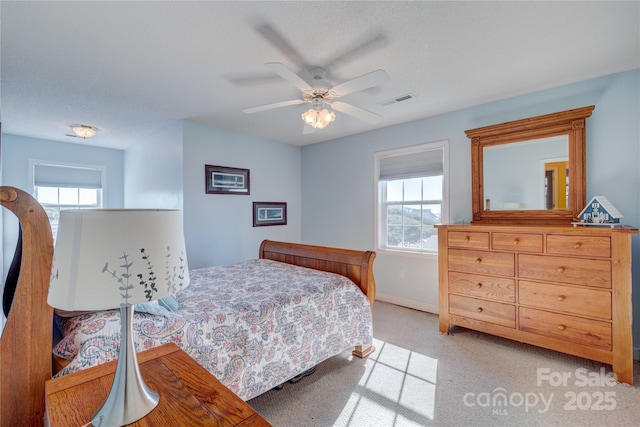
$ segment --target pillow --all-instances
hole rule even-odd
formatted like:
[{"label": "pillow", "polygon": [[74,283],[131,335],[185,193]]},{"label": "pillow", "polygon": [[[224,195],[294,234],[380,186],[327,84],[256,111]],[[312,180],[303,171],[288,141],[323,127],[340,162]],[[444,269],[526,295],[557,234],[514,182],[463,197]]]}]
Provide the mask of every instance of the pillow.
[{"label": "pillow", "polygon": [[135,304],[134,310],[138,312],[142,312],[154,315],[158,315],[168,317],[169,315],[169,310],[168,310],[159,304],[159,300],[155,300],[147,303]]},{"label": "pillow", "polygon": [[157,301],[159,305],[162,306],[169,311],[174,312],[178,311],[179,307],[179,304],[177,300],[174,296],[170,295],[161,299]]},{"label": "pillow", "polygon": [[161,299],[141,304],[135,304],[135,311],[141,312],[168,317],[170,312],[174,312],[178,310],[179,305],[177,300],[171,295]]},{"label": "pillow", "polygon": [[[178,311],[179,305],[177,300],[174,296],[170,295],[161,299],[149,302],[148,303],[136,304],[134,310],[138,312],[141,312],[168,317],[170,312]],[[79,315],[92,313],[94,311],[68,311],[56,309],[54,311],[56,315],[64,318],[77,316]]]},{"label": "pillow", "polygon": [[89,314],[93,313],[95,311],[70,311],[54,308],[54,314],[62,318],[69,318],[82,315]]}]

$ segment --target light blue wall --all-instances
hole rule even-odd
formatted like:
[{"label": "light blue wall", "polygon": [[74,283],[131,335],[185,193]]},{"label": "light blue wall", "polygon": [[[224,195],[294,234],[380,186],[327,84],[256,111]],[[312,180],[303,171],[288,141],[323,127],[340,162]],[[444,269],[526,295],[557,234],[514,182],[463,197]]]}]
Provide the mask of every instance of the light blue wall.
[{"label": "light blue wall", "polygon": [[[640,69],[566,86],[301,148],[186,121],[173,126],[126,152],[8,135],[2,135],[2,183],[29,190],[27,165],[30,158],[105,165],[107,169],[107,207],[166,207],[183,209],[190,268],[225,264],[256,257],[259,244],[264,238],[361,249],[374,249],[374,193],[373,156],[374,152],[449,139],[450,203],[450,220],[463,219],[468,222],[471,215],[470,145],[463,130],[589,105],[596,105],[592,118],[587,119],[587,197],[604,194],[624,215],[624,222],[636,227],[640,225]],[[401,303],[408,303],[426,310],[437,310],[437,260],[434,256],[404,257],[379,253],[374,265],[379,295]],[[249,168],[251,172],[251,195],[205,195],[204,164]],[[252,201],[280,201],[288,203],[288,226],[252,227]],[[640,325],[640,238],[634,235],[634,322]],[[15,242],[15,234],[4,227],[4,241]],[[640,328],[635,327],[635,343],[640,343]]]},{"label": "light blue wall", "polygon": [[[104,207],[153,208],[182,209],[185,223],[185,234],[190,268],[226,264],[257,257],[260,242],[265,239],[299,242],[301,238],[301,163],[299,147],[185,121],[179,122],[125,151],[105,149],[76,144],[68,144],[3,134],[3,178],[5,185],[11,185],[31,191],[28,181],[28,159],[35,159],[103,165],[107,168],[107,196]],[[205,195],[204,164],[249,168],[251,195]],[[252,227],[252,201],[287,202],[288,224],[284,226]],[[9,243],[6,248],[14,246],[17,233],[9,230],[17,226],[9,223],[5,228],[4,239]]]},{"label": "light blue wall", "polygon": [[124,205],[128,208],[142,208],[183,209],[183,173],[182,150],[183,145],[182,120],[166,129],[126,150],[124,157],[124,176],[125,184]]},{"label": "light blue wall", "polygon": [[[265,239],[301,242],[301,163],[299,147],[185,121],[183,128],[184,213],[187,254],[190,268],[227,264],[257,257],[260,242]],[[250,195],[205,194],[205,164],[250,169]],[[287,202],[288,225],[282,226],[253,227],[252,206],[253,201],[266,202]]]},{"label": "light blue wall", "polygon": [[[29,193],[33,191],[32,184],[29,180],[29,160],[32,159],[104,166],[106,179],[104,207],[109,208],[122,208],[123,202],[124,175],[123,170],[123,151],[89,146],[51,141],[7,134],[2,134],[2,179],[3,185],[17,187]],[[12,255],[17,237],[17,220],[13,215],[5,214],[3,220],[3,253]],[[6,272],[12,256],[6,256],[4,260]]]},{"label": "light blue wall", "polygon": [[7,134],[3,134],[2,154],[3,170],[3,185],[12,186],[19,188],[27,192],[31,193],[33,189],[29,179],[28,160],[33,159],[103,166],[106,168],[106,196],[104,203],[106,208],[121,208],[123,204],[124,177],[123,168],[123,151],[119,150],[95,147],[87,145],[67,143],[32,138]]},{"label": "light blue wall", "polygon": [[[443,140],[450,140],[449,170],[450,174],[450,223],[457,219],[471,220],[471,204],[470,143],[464,130],[590,105],[597,106],[587,123],[587,198],[604,194],[623,214],[625,224],[640,227],[640,69],[631,71],[466,109],[379,130],[303,147],[302,152],[302,225],[302,239],[304,243],[332,245],[361,249],[374,249],[374,152]],[[408,257],[378,253],[374,268],[379,295],[389,300],[432,311],[437,310],[438,299],[437,260],[434,256]],[[640,325],[640,237],[633,237],[634,308],[635,325]],[[640,343],[640,326],[635,331],[636,343]]]}]

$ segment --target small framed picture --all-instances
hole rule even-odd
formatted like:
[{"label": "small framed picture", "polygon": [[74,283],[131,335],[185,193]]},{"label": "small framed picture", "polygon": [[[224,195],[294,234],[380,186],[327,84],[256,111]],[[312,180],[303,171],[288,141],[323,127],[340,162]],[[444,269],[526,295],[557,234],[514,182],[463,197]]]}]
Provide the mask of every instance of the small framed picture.
[{"label": "small framed picture", "polygon": [[210,165],[205,165],[205,176],[206,194],[233,194],[250,195],[250,173],[249,169],[245,169],[230,167]]},{"label": "small framed picture", "polygon": [[253,227],[263,226],[282,225],[287,225],[287,204],[283,202],[253,202]]}]

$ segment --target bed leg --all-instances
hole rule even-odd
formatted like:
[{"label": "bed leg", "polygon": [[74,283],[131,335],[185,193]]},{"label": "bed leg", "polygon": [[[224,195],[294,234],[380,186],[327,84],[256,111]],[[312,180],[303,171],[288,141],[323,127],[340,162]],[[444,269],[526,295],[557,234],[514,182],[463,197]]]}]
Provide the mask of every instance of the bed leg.
[{"label": "bed leg", "polygon": [[354,350],[352,352],[353,355],[360,358],[364,358],[368,356],[375,351],[375,347],[372,345],[366,347],[359,345],[361,346],[355,346]]}]

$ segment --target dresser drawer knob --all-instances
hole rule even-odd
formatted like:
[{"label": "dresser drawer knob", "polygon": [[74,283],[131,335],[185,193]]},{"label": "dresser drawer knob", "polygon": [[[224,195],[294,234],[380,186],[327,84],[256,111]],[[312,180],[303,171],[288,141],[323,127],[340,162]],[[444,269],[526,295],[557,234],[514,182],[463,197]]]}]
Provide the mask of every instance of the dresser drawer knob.
[{"label": "dresser drawer knob", "polygon": [[479,264],[483,261],[482,260],[481,258],[477,258],[476,261],[477,264]]},{"label": "dresser drawer knob", "polygon": [[566,326],[561,324],[559,326],[558,324],[558,329],[561,330],[561,331],[566,329]]},{"label": "dresser drawer knob", "polygon": [[563,273],[565,270],[565,268],[561,266],[557,267],[556,271],[559,273]]},{"label": "dresser drawer knob", "polygon": [[515,238],[513,242],[513,245],[518,245],[520,242],[521,241],[517,238]]},{"label": "dresser drawer knob", "polygon": [[465,236],[465,237],[464,241],[467,242],[471,241],[470,240],[470,237],[469,236]]},{"label": "dresser drawer knob", "polygon": [[482,283],[478,282],[480,283],[477,283],[476,287],[479,289],[482,288]]},{"label": "dresser drawer knob", "polygon": [[482,307],[478,307],[477,310],[478,313],[480,313],[484,310],[483,309]]},{"label": "dresser drawer knob", "polygon": [[575,243],[573,247],[575,249],[579,249],[582,245],[579,241],[578,243]]},{"label": "dresser drawer knob", "polygon": [[565,296],[561,295],[557,297],[558,302],[559,301],[563,301],[565,300]]}]

